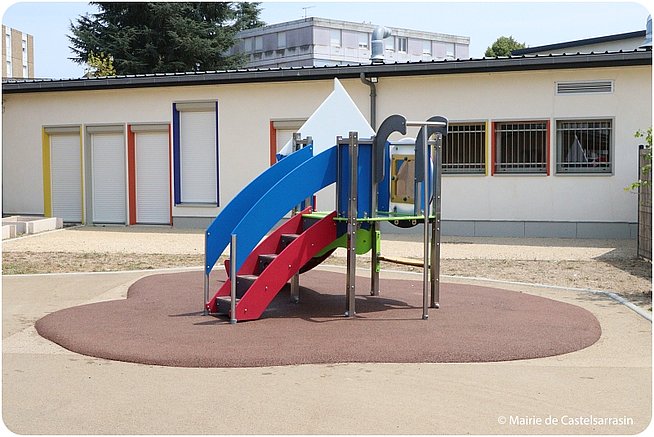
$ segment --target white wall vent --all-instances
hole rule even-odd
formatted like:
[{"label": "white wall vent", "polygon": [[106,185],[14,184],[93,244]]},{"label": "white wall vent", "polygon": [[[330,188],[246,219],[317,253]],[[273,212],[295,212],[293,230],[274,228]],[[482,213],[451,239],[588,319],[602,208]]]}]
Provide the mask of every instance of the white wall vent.
[{"label": "white wall vent", "polygon": [[612,93],[614,89],[614,82],[611,80],[601,80],[597,81],[567,82],[556,82],[556,94],[583,94],[606,93]]}]

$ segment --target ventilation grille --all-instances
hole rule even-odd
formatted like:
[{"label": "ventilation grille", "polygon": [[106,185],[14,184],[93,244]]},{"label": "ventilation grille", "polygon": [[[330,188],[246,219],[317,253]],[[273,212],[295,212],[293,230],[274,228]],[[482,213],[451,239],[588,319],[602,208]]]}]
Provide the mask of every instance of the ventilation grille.
[{"label": "ventilation grille", "polygon": [[605,80],[603,81],[568,82],[557,82],[557,94],[575,94],[598,93],[613,93],[613,81],[609,80]]}]

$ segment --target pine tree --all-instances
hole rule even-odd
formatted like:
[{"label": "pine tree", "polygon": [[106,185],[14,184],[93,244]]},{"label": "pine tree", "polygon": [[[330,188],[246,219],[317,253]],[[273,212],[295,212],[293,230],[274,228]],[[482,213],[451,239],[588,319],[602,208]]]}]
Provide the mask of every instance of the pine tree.
[{"label": "pine tree", "polygon": [[235,34],[240,30],[264,25],[259,19],[260,8],[258,3],[213,2],[149,2],[139,3],[117,2],[91,2],[100,9],[97,13],[80,16],[70,28],[72,35],[68,36],[74,56],[71,60],[79,64],[88,63],[90,53],[104,53],[112,58],[117,75],[172,72],[207,71],[241,67],[245,62],[241,56],[226,56],[226,52],[235,42]]}]

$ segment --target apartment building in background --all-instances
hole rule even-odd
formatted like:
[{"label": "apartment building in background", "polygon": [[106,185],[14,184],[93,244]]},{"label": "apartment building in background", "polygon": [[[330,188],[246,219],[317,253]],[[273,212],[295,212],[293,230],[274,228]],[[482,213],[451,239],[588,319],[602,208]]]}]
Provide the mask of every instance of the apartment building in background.
[{"label": "apartment building in background", "polygon": [[34,52],[33,45],[34,43],[33,36],[12,28],[2,25],[2,79],[30,79],[34,78]]},{"label": "apartment building in background", "polygon": [[[377,25],[311,17],[242,31],[237,34],[238,42],[227,54],[242,54],[247,57],[247,68],[308,67],[319,67],[370,63],[371,47],[371,35]],[[451,60],[469,58],[470,37],[396,28],[389,28],[392,35],[384,40],[385,63]]]}]

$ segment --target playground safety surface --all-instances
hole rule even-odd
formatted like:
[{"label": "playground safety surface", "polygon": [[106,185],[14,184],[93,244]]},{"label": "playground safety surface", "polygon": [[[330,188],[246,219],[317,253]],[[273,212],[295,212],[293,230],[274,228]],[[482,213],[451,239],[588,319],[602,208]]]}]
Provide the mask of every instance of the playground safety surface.
[{"label": "playground safety surface", "polygon": [[[202,315],[203,275],[198,271],[152,275],[139,280],[130,287],[126,300],[107,301],[74,307],[54,312],[37,321],[36,328],[40,335],[72,351],[91,356],[114,360],[179,367],[240,367],[353,362],[388,363],[487,362],[537,358],[563,354],[585,348],[596,342],[601,334],[600,324],[589,311],[574,305],[519,292],[473,285],[441,283],[441,309],[430,309],[430,318],[422,321],[422,285],[420,281],[385,279],[381,280],[381,296],[367,296],[368,279],[357,278],[356,318],[343,318],[345,306],[345,275],[325,271],[311,271],[301,276],[300,304],[290,303],[288,286],[278,295],[260,320],[230,325],[226,318]],[[223,273],[214,273],[210,289],[215,290],[225,278]]]}]

